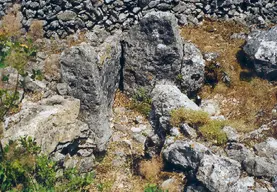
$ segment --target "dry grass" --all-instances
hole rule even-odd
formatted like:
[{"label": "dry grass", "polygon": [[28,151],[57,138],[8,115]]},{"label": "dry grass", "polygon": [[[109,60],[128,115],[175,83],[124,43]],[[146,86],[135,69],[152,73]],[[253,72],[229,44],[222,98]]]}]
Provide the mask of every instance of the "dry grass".
[{"label": "dry grass", "polygon": [[4,34],[10,36],[20,36],[21,32],[22,25],[21,22],[21,17],[19,13],[20,6],[17,4],[15,4],[9,13],[2,18],[2,24],[0,27],[0,34]]},{"label": "dry grass", "polygon": [[43,26],[43,22],[39,20],[35,20],[31,23],[28,33],[28,35],[31,39],[36,40],[42,38],[43,38],[44,34]]},{"label": "dry grass", "polygon": [[113,108],[118,107],[124,107],[129,108],[131,105],[131,101],[129,97],[120,91],[118,90],[115,95],[114,104],[113,103]]},{"label": "dry grass", "polygon": [[61,77],[60,70],[60,55],[56,54],[51,54],[44,62],[44,64],[43,73],[46,79],[50,81],[54,80],[55,81],[59,81]]},{"label": "dry grass", "polygon": [[163,162],[162,161],[159,157],[155,157],[150,160],[145,160],[141,162],[140,163],[139,167],[139,171],[142,176],[149,181],[154,183],[155,182],[159,179],[159,175],[163,166]]},{"label": "dry grass", "polygon": [[[216,60],[222,65],[222,71],[226,72],[231,79],[231,86],[227,87],[223,82],[219,82],[214,88],[208,85],[204,86],[200,94],[204,98],[215,98],[221,101],[221,108],[222,114],[226,116],[229,119],[238,121],[244,124],[248,127],[247,130],[250,130],[254,127],[256,127],[265,122],[270,118],[270,114],[272,109],[276,103],[276,97],[277,89],[267,81],[253,76],[253,71],[240,65],[237,55],[245,42],[244,40],[234,39],[230,39],[230,37],[233,33],[237,33],[241,32],[248,33],[248,29],[240,24],[233,22],[205,21],[203,25],[196,27],[186,27],[182,28],[182,36],[186,39],[196,44],[202,52],[216,52],[220,54],[219,58]],[[241,74],[247,74],[251,76],[247,81],[241,80]],[[258,113],[262,114],[258,119],[257,116]],[[245,127],[242,131],[246,131]]]}]

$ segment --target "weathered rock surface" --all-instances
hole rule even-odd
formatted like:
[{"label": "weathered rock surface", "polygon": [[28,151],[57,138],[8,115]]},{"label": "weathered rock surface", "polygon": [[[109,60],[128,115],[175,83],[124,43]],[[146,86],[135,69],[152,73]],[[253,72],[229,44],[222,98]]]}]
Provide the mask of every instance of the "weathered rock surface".
[{"label": "weathered rock surface", "polygon": [[75,46],[63,52],[61,58],[61,69],[63,82],[67,83],[69,88],[68,94],[81,100],[81,112],[80,116],[89,126],[89,136],[90,138],[96,146],[96,150],[102,151],[105,150],[106,145],[111,135],[111,130],[109,124],[109,119],[115,92],[119,81],[120,61],[121,53],[120,36],[118,32],[114,35],[106,38],[105,42],[95,47],[92,46],[86,43],[82,43],[81,45]]},{"label": "weathered rock surface", "polygon": [[156,85],[151,94],[152,96],[152,107],[151,120],[155,128],[160,130],[162,132],[171,128],[169,121],[170,117],[170,112],[175,109],[177,109],[183,107],[187,109],[196,110],[200,110],[200,108],[176,87],[175,85],[167,84],[164,85],[160,84],[161,85]]},{"label": "weathered rock surface", "polygon": [[180,36],[176,20],[173,14],[166,12],[150,12],[139,22],[139,24],[129,31],[128,35],[124,39],[124,57],[125,61],[124,76],[124,89],[132,91],[142,86],[152,88],[158,80],[167,79],[174,81],[176,76],[180,73],[181,66],[181,62],[183,55],[183,42]]},{"label": "weathered rock surface", "polygon": [[254,156],[256,157],[250,157],[246,158],[243,162],[243,166],[246,172],[251,175],[255,176],[272,177],[276,175],[277,175],[277,167],[276,160],[274,160],[269,158]]},{"label": "weathered rock surface", "polygon": [[180,128],[181,128],[182,133],[186,136],[192,139],[196,139],[197,135],[197,134],[196,130],[191,127],[186,123],[185,123],[183,124],[182,124]]},{"label": "weathered rock surface", "polygon": [[124,87],[127,91],[132,92],[142,86],[149,90],[151,90],[158,81],[163,80],[178,81],[178,83],[185,92],[193,92],[199,89],[203,85],[204,77],[204,70],[205,64],[201,52],[192,43],[184,42],[180,36],[176,20],[173,14],[166,12],[150,12],[144,16],[137,26],[132,29],[124,39],[124,57],[125,61],[124,78]]},{"label": "weathered rock surface", "polygon": [[184,42],[183,49],[183,57],[181,71],[180,73],[181,77],[180,82],[182,90],[183,90],[189,93],[194,92],[198,90],[202,87],[204,80],[205,62],[203,58],[202,54],[198,48],[193,44],[192,43]]},{"label": "weathered rock surface", "polygon": [[238,142],[239,140],[239,136],[237,130],[230,126],[226,126],[222,129],[223,131],[224,133],[225,131],[228,141],[231,142]]},{"label": "weathered rock surface", "polygon": [[253,177],[243,177],[245,178],[240,178],[236,183],[229,188],[228,192],[254,192],[255,185],[255,181]]},{"label": "weathered rock surface", "polygon": [[192,184],[187,186],[186,186],[184,191],[187,192],[208,192],[210,191],[203,186],[199,184]]},{"label": "weathered rock surface", "polygon": [[269,137],[266,141],[255,145],[254,147],[257,152],[257,155],[260,156],[265,157],[272,158],[276,160],[277,158],[277,140],[275,138]]},{"label": "weathered rock surface", "polygon": [[41,100],[39,103],[27,102],[29,101],[23,103],[22,110],[18,113],[6,119],[2,142],[3,144],[7,144],[9,140],[15,140],[21,137],[26,136],[30,136],[35,139],[38,145],[41,146],[42,152],[48,154],[52,153],[60,143],[69,143],[76,139],[85,138],[85,135],[83,134],[88,128],[87,124],[80,121],[77,118],[79,114],[80,106],[80,101],[71,97],[53,96],[53,97],[46,99]]},{"label": "weathered rock surface", "polygon": [[206,112],[210,115],[212,116],[216,116],[220,115],[220,109],[219,104],[216,100],[212,99],[206,100],[203,99],[201,102],[201,105],[200,106],[202,110]]},{"label": "weathered rock surface", "polygon": [[242,144],[238,143],[228,143],[228,144],[225,150],[227,154],[228,157],[241,163],[247,158],[255,155],[254,154],[253,152],[252,152],[248,149]]},{"label": "weathered rock surface", "polygon": [[276,26],[266,31],[256,31],[250,34],[247,40],[247,42],[243,49],[250,61],[254,66],[255,70],[261,77],[266,78],[270,80],[277,80],[277,28]]},{"label": "weathered rock surface", "polygon": [[211,154],[211,152],[208,148],[201,144],[196,142],[190,141],[182,141],[178,140],[171,145],[167,147],[167,148],[163,150],[163,156],[166,162],[177,167],[182,170],[186,171],[190,171],[191,170],[196,171],[201,161],[205,154]]},{"label": "weathered rock surface", "polygon": [[204,184],[210,191],[219,192],[228,192],[229,186],[237,182],[240,177],[241,172],[240,171],[241,166],[238,162],[225,157],[221,157],[214,155],[209,155],[205,154],[202,159],[200,163],[200,165],[197,172],[196,178]]}]

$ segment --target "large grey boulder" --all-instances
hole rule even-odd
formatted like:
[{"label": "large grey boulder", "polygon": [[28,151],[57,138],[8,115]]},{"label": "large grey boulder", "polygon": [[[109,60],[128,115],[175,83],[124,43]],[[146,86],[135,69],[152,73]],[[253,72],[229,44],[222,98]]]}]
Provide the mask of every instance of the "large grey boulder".
[{"label": "large grey boulder", "polygon": [[276,175],[277,175],[277,167],[276,160],[270,159],[271,158],[262,157],[254,156],[256,157],[252,157],[246,158],[243,162],[243,166],[246,172],[251,175],[255,176],[272,177]]},{"label": "large grey boulder", "polygon": [[134,26],[128,33],[124,39],[123,43],[124,51],[124,62],[125,66],[124,71],[124,89],[130,92],[132,92],[142,86],[147,89],[151,90],[157,81],[164,79],[174,82],[178,79],[183,87],[188,91],[193,91],[199,88],[203,84],[204,68],[204,61],[200,52],[193,44],[183,41],[180,35],[176,19],[174,15],[168,12],[148,12],[141,20],[138,25]]},{"label": "large grey boulder", "polygon": [[200,110],[200,109],[197,105],[178,89],[175,85],[169,84],[160,84],[156,85],[151,94],[152,98],[152,105],[151,120],[155,128],[159,129],[161,131],[165,131],[170,129],[171,128],[169,120],[170,120],[170,112],[175,109],[181,108],[182,107],[186,109],[196,110]]},{"label": "large grey boulder", "polygon": [[97,46],[93,46],[87,43],[83,43],[77,46],[75,46],[63,52],[61,58],[61,69],[63,82],[68,84],[69,87],[68,92],[72,96],[81,100],[81,112],[80,116],[89,126],[89,137],[96,146],[96,150],[101,151],[105,150],[107,142],[108,142],[111,135],[111,130],[109,124],[109,120],[115,92],[118,86],[119,78],[121,52],[120,37],[119,33],[117,33],[105,39],[105,42]]},{"label": "large grey boulder", "polygon": [[217,192],[228,192],[229,186],[237,182],[240,177],[241,171],[240,172],[241,167],[240,163],[226,157],[221,157],[216,155],[212,155],[204,154],[203,158],[201,160],[200,165],[197,172],[196,178],[206,186],[210,191]]},{"label": "large grey boulder", "polygon": [[255,145],[254,148],[257,152],[257,155],[260,156],[264,157],[273,158],[276,160],[277,160],[277,140],[274,138],[270,137],[268,138],[267,139],[267,140],[261,143]]},{"label": "large grey boulder", "polygon": [[275,26],[268,30],[264,31],[256,31],[250,34],[247,40],[247,42],[243,49],[245,53],[248,57],[250,61],[254,66],[255,71],[262,77],[266,78],[270,80],[277,80],[277,26]]},{"label": "large grey boulder", "polygon": [[233,143],[228,143],[227,147],[226,145],[225,151],[228,157],[241,163],[247,158],[254,156],[254,153],[244,146],[243,144],[239,143],[235,143],[231,142]]},{"label": "large grey boulder", "polygon": [[165,149],[164,149],[162,153],[164,158],[166,162],[172,165],[173,165],[181,170],[188,171],[193,170],[193,172],[197,170],[198,166],[200,165],[200,161],[201,161],[205,154],[211,154],[211,152],[208,148],[201,144],[196,142],[190,141],[184,141],[178,140],[169,146]]},{"label": "large grey boulder", "polygon": [[6,119],[5,124],[3,135],[2,144],[7,144],[9,140],[16,140],[20,138],[20,137],[29,136],[35,139],[37,143],[41,147],[42,153],[49,154],[55,151],[57,146],[61,143],[65,144],[81,138],[85,139],[86,135],[82,134],[88,130],[88,125],[78,120],[77,118],[79,114],[80,106],[80,101],[71,97],[56,96],[44,99],[37,103],[35,103],[28,101],[23,102],[21,111],[15,115],[11,116]]}]

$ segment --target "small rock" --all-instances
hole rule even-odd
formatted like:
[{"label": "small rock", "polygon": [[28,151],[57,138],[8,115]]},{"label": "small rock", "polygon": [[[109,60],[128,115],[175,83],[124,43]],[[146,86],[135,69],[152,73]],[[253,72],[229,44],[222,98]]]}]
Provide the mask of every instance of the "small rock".
[{"label": "small rock", "polygon": [[181,131],[185,134],[183,135],[190,137],[188,138],[195,139],[197,136],[197,132],[194,130],[196,129],[194,129],[187,124],[186,123],[181,125]]},{"label": "small rock", "polygon": [[227,148],[226,146],[225,152],[227,153],[228,157],[241,163],[248,157],[253,156],[254,156],[254,153],[252,152],[248,149],[242,144],[238,143],[228,143]]},{"label": "small rock", "polygon": [[144,119],[142,116],[138,116],[136,117],[134,122],[137,124],[142,124]]},{"label": "small rock", "polygon": [[176,179],[172,178],[165,180],[161,185],[161,189],[165,191],[170,191],[168,190],[173,191],[181,191],[182,189],[182,187],[179,183],[178,185],[178,181]]},{"label": "small rock", "polygon": [[140,143],[144,144],[146,140],[146,137],[140,134],[134,134],[133,137],[134,140]]},{"label": "small rock", "polygon": [[230,126],[226,126],[222,129],[223,131],[224,133],[225,131],[228,141],[231,142],[238,142],[239,138],[239,136],[236,130]]},{"label": "small rock", "polygon": [[170,129],[170,135],[173,136],[177,137],[180,136],[181,133],[180,132],[178,128],[176,127],[172,127],[174,128]]},{"label": "small rock", "polygon": [[57,90],[60,95],[66,95],[68,91],[67,90],[67,84],[65,83],[58,83],[57,86]]},{"label": "small rock", "polygon": [[219,57],[219,53],[213,52],[208,52],[204,54],[204,59],[207,61],[214,61]]},{"label": "small rock", "polygon": [[117,124],[114,124],[114,129],[118,131],[125,132],[128,130],[127,126],[119,124],[115,123]]},{"label": "small rock", "polygon": [[132,127],[131,130],[133,133],[138,133],[142,132],[142,129],[137,127]]},{"label": "small rock", "polygon": [[202,100],[200,108],[204,111],[208,113],[208,114],[212,116],[216,116],[220,114],[220,110],[218,102],[214,100],[210,99],[211,100]]}]

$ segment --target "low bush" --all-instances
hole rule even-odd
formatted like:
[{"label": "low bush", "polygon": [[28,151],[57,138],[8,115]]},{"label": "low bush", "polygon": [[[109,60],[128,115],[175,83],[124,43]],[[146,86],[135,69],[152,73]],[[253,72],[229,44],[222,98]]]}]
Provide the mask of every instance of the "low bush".
[{"label": "low bush", "polygon": [[213,142],[214,144],[221,145],[225,144],[227,142],[227,138],[226,133],[222,131],[222,128],[226,125],[226,121],[212,120],[206,124],[204,125],[199,128],[199,131],[204,138],[208,140]]},{"label": "low bush", "polygon": [[65,169],[62,174],[56,173],[60,170],[62,170],[57,163],[51,160],[45,155],[41,155],[40,147],[37,146],[34,140],[29,137],[25,137],[17,141],[11,142],[6,146],[4,148],[1,155],[0,170],[0,191],[60,191],[86,191],[85,187],[93,182],[93,174],[91,173],[83,175],[80,175],[76,169]]},{"label": "low bush", "polygon": [[174,126],[179,127],[181,123],[183,123],[185,122],[191,125],[202,125],[206,123],[210,120],[208,113],[205,112],[200,110],[197,111],[183,108],[178,108],[180,109],[172,110],[171,113],[171,117],[170,122],[172,126]]}]

